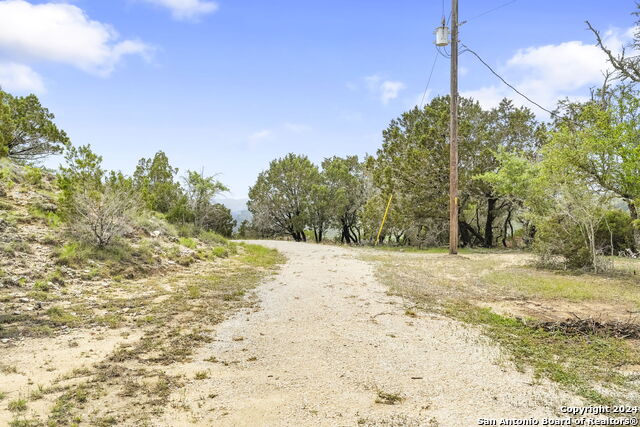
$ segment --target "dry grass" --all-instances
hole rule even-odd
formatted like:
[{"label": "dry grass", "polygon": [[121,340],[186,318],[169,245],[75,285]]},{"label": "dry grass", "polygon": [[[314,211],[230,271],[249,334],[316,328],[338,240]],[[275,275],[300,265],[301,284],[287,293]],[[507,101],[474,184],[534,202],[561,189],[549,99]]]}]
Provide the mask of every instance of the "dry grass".
[{"label": "dry grass", "polygon": [[[248,245],[235,248],[236,255],[212,262],[199,262],[186,269],[181,269],[163,277],[151,277],[143,280],[115,282],[111,286],[91,287],[84,292],[65,295],[55,306],[47,310],[48,325],[53,328],[53,334],[57,334],[58,328],[73,328],[90,332],[94,325],[107,325],[124,331],[143,330],[141,339],[118,347],[103,360],[85,369],[78,370],[32,392],[30,400],[45,400],[53,403],[45,419],[26,419],[21,412],[15,423],[26,420],[41,423],[36,425],[73,425],[78,422],[93,425],[118,425],[124,423],[143,426],[152,417],[159,415],[169,403],[171,394],[179,390],[193,375],[181,370],[199,347],[212,339],[212,327],[237,309],[249,307],[256,302],[250,291],[266,275],[271,274],[284,259],[275,251]],[[195,379],[206,379],[207,372],[197,372]],[[4,370],[13,372],[14,368],[5,366]]]},{"label": "dry grass", "polygon": [[505,349],[518,368],[532,370],[537,377],[551,379],[593,402],[607,404],[640,402],[640,376],[637,368],[640,364],[640,348],[635,342],[617,338],[608,333],[606,328],[596,333],[570,334],[543,327],[554,321],[559,322],[577,312],[582,317],[594,317],[605,321],[622,318],[628,321],[640,308],[640,279],[632,273],[635,268],[640,269],[640,260],[615,260],[624,268],[606,276],[541,270],[533,267],[531,255],[515,252],[467,252],[457,257],[429,252],[398,252],[365,250],[362,257],[376,264],[378,277],[389,287],[390,293],[404,297],[408,304],[407,315],[418,310],[434,312],[477,326]]}]

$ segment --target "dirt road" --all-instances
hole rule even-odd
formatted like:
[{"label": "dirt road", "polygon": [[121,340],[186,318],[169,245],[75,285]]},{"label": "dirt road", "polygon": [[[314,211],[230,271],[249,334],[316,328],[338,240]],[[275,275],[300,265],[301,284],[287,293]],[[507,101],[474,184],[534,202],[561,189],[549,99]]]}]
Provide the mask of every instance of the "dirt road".
[{"label": "dirt road", "polygon": [[[535,382],[530,375],[517,372],[501,356],[500,352],[476,331],[449,319],[428,315],[408,316],[402,299],[387,295],[385,287],[375,279],[372,265],[358,259],[358,252],[345,248],[288,242],[258,242],[263,245],[277,249],[288,257],[288,261],[274,278],[257,289],[261,307],[256,311],[240,313],[218,326],[215,340],[200,351],[192,367],[194,371],[207,370],[210,377],[190,384],[173,398],[173,404],[156,423],[171,425],[196,424],[200,425],[313,426],[381,425],[476,426],[478,418],[554,416],[560,405],[574,400],[549,384]],[[181,402],[191,406],[191,411],[181,410]]]}]

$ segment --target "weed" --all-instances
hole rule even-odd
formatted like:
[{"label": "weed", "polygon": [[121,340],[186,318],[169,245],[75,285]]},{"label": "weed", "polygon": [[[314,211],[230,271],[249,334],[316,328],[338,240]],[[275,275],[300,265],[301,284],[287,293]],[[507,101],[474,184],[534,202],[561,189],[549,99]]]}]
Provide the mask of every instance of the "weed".
[{"label": "weed", "polygon": [[45,389],[43,385],[38,385],[37,388],[30,393],[30,400],[37,400],[42,399],[45,393]]},{"label": "weed", "polygon": [[13,374],[18,373],[18,371],[16,367],[12,365],[8,365],[1,363],[0,364],[0,372],[4,374]]},{"label": "weed", "polygon": [[196,371],[194,378],[197,380],[204,380],[209,378],[209,372],[207,371],[198,371],[197,373]]},{"label": "weed", "polygon": [[186,237],[181,237],[179,240],[180,245],[184,246],[191,249],[196,249],[197,245],[197,243],[194,239]]},{"label": "weed", "polygon": [[26,400],[22,398],[18,398],[8,403],[7,409],[12,412],[25,412],[27,409],[27,402]]},{"label": "weed", "polygon": [[210,231],[205,231],[198,234],[198,238],[202,241],[209,244],[216,244],[225,246],[229,243],[227,239],[220,235],[214,232]]},{"label": "weed", "polygon": [[405,398],[400,395],[395,393],[388,393],[381,391],[377,391],[377,397],[375,403],[390,405],[395,405],[402,402]]},{"label": "weed", "polygon": [[36,291],[47,292],[51,290],[51,289],[48,283],[42,280],[39,280],[34,283],[33,289]]},{"label": "weed", "polygon": [[54,306],[49,308],[46,312],[50,319],[52,323],[58,326],[63,325],[72,325],[78,323],[78,318],[74,315],[66,311],[62,307]]},{"label": "weed", "polygon": [[39,427],[43,426],[39,419],[14,418],[14,419],[10,421],[9,426],[10,427]]},{"label": "weed", "polygon": [[194,284],[195,285],[188,285],[187,288],[189,296],[189,298],[194,299],[200,298],[201,294],[200,288],[199,286]]},{"label": "weed", "polygon": [[226,247],[216,247],[211,249],[211,255],[216,258],[225,258],[229,257],[230,252],[229,251]]},{"label": "weed", "polygon": [[26,181],[30,184],[34,186],[40,186],[42,181],[43,173],[42,168],[32,167],[27,165],[25,168],[25,173],[24,177]]},{"label": "weed", "polygon": [[249,265],[257,267],[269,268],[275,266],[275,265],[284,261],[284,257],[274,249],[270,249],[262,246],[250,244],[242,244],[244,252],[240,257],[241,261]]}]

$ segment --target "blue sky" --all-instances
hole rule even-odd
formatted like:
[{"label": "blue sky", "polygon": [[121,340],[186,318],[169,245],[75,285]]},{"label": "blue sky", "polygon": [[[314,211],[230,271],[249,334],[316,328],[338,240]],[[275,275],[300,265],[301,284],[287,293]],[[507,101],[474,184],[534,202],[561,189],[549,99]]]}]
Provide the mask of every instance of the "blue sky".
[{"label": "blue sky", "polygon": [[[432,33],[442,17],[443,3],[439,0],[356,1],[232,0],[77,0],[68,2],[0,0],[0,86],[18,95],[34,91],[56,115],[58,124],[67,131],[76,145],[90,143],[104,158],[104,166],[130,173],[139,159],[163,150],[180,170],[203,168],[231,187],[230,198],[242,198],[269,161],[290,152],[307,154],[316,163],[331,155],[374,153],[381,143],[381,133],[390,120],[420,101],[436,54]],[[628,40],[633,22],[634,1],[568,0],[519,0],[478,18],[474,16],[509,2],[505,0],[460,0],[460,20],[470,20],[461,27],[461,39],[532,98],[551,108],[559,96],[584,97],[600,80],[600,70],[607,67],[583,21],[587,19],[603,31],[614,48]],[[460,91],[490,106],[503,96],[516,97],[468,53],[461,56]],[[449,60],[439,56],[427,98],[448,92]],[[450,0],[443,6],[448,16]]]}]

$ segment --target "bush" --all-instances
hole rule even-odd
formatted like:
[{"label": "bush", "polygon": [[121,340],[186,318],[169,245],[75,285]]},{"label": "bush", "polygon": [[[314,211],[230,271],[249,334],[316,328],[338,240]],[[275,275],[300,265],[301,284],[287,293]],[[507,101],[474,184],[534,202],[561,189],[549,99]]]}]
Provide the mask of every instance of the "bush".
[{"label": "bush", "polygon": [[633,227],[631,218],[629,213],[618,209],[614,209],[607,212],[603,221],[598,228],[596,232],[596,238],[598,242],[598,246],[602,248],[604,254],[618,254],[634,247],[633,236]]},{"label": "bush", "polygon": [[200,233],[198,237],[199,239],[208,244],[228,245],[228,240],[224,237],[214,232],[210,231],[206,231]]},{"label": "bush", "polygon": [[43,174],[42,169],[36,167],[26,166],[25,169],[25,173],[24,177],[26,181],[30,184],[36,186],[41,186]]},{"label": "bush", "polygon": [[545,266],[554,267],[562,267],[574,269],[578,269],[588,266],[591,261],[589,252],[577,226],[567,229],[566,225],[562,223],[564,218],[550,218],[538,224],[538,230],[535,237],[534,250],[540,257],[540,263]]},{"label": "bush", "polygon": [[191,249],[195,249],[197,246],[197,242],[193,239],[184,237],[179,239],[179,242],[181,245]]},{"label": "bush", "polygon": [[135,198],[130,192],[115,186],[107,186],[103,193],[93,192],[86,189],[73,195],[71,207],[71,214],[68,219],[71,233],[81,241],[95,245],[100,248],[108,246],[113,240],[126,234],[132,229],[131,224],[136,208]]}]

